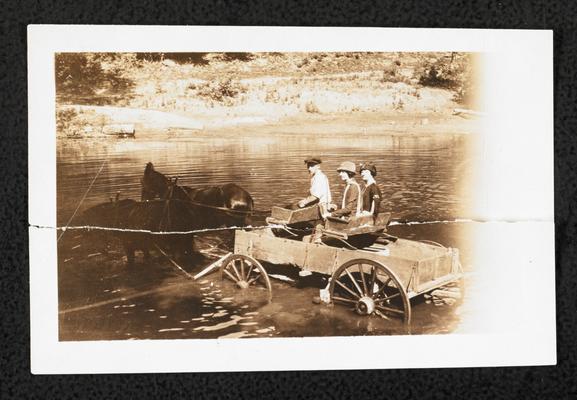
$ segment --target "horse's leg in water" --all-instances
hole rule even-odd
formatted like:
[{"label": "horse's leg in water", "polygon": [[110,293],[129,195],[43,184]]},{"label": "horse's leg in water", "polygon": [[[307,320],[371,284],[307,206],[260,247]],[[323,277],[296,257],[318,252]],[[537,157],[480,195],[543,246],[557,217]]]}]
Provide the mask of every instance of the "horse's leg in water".
[{"label": "horse's leg in water", "polygon": [[192,235],[190,235],[187,240],[187,252],[189,255],[193,255],[194,253],[194,236]]},{"label": "horse's leg in water", "polygon": [[191,235],[183,235],[178,237],[175,241],[175,248],[174,250],[176,255],[179,259],[183,260],[193,255],[193,244]]},{"label": "horse's leg in water", "polygon": [[194,248],[193,235],[185,235],[183,238],[182,244],[183,254],[186,259],[191,260],[195,255]]},{"label": "horse's leg in water", "polygon": [[144,243],[144,245],[142,249],[143,254],[144,258],[145,261],[148,262],[150,261],[150,256],[149,245],[148,243]]},{"label": "horse's leg in water", "polygon": [[125,252],[127,257],[127,264],[128,266],[132,266],[134,265],[135,257],[135,249],[132,242],[125,242],[124,245]]}]

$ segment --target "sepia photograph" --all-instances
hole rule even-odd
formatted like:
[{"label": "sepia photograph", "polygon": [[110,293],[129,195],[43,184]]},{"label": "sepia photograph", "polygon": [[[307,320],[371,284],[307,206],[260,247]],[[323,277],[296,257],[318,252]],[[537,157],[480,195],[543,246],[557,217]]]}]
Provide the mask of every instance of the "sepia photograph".
[{"label": "sepia photograph", "polygon": [[467,184],[471,166],[470,143],[482,114],[475,106],[474,53],[349,53],[56,53],[55,58],[56,88],[58,226],[67,228],[58,234],[59,332],[61,340],[119,340],[128,339],[356,335],[447,333],[457,328],[464,294],[462,286],[470,258],[458,219],[467,218]]},{"label": "sepia photograph", "polygon": [[[554,278],[537,276],[528,269],[519,277],[507,260],[523,252],[519,265],[547,262],[546,274],[554,274],[551,223],[531,213],[533,203],[514,203],[511,214],[500,214],[502,201],[514,201],[505,192],[526,184],[522,177],[500,183],[493,178],[517,173],[527,161],[519,157],[519,168],[498,167],[503,148],[492,146],[488,132],[505,110],[490,107],[491,54],[481,49],[463,50],[463,45],[440,46],[434,51],[398,47],[399,51],[373,49],[309,50],[223,48],[219,51],[191,46],[189,50],[168,45],[146,51],[102,49],[76,51],[56,47],[50,54],[53,128],[45,129],[55,151],[49,169],[54,175],[53,223],[31,223],[31,229],[44,230],[55,244],[55,264],[50,276],[57,308],[50,317],[57,344],[141,342],[165,343],[177,339],[206,343],[275,343],[282,338],[340,339],[346,344],[364,337],[401,338],[489,335],[523,324],[526,310],[505,315],[493,310],[508,306],[501,293],[512,290],[523,305],[533,284],[545,284],[544,307],[554,304]],[[542,250],[526,253],[525,235],[539,230],[551,241]],[[547,215],[552,202],[552,172],[542,180],[551,186],[535,208]],[[531,229],[513,223],[530,221]]]}]

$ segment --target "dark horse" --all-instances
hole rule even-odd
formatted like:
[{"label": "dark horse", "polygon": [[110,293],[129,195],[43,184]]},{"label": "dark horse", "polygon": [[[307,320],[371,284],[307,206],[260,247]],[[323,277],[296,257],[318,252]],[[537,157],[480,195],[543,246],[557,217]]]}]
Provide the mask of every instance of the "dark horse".
[{"label": "dark horse", "polygon": [[153,165],[150,161],[146,166],[142,180],[141,200],[152,200],[156,198],[189,201],[196,207],[203,227],[210,228],[220,226],[246,225],[248,217],[254,209],[254,203],[250,194],[241,187],[233,183],[229,183],[221,186],[215,186],[200,188],[195,188],[179,185],[161,173],[155,170]]},{"label": "dark horse", "polygon": [[[80,224],[103,228],[116,228],[112,231],[96,230],[90,233],[105,240],[111,235],[119,239],[125,250],[128,264],[133,265],[136,250],[142,250],[145,259],[149,259],[149,251],[157,246],[179,257],[193,254],[193,235],[190,233],[182,234],[199,228],[199,222],[195,211],[189,202],[180,200],[157,200],[145,202],[139,202],[129,199],[123,199],[97,205],[86,210],[80,217]],[[180,232],[172,234],[151,234],[146,231],[155,232]]]}]

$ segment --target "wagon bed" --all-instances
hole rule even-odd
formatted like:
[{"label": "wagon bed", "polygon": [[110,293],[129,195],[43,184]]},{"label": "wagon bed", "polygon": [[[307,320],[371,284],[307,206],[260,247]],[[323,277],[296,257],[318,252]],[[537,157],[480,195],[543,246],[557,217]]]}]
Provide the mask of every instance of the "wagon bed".
[{"label": "wagon bed", "polygon": [[392,237],[382,232],[378,233],[378,240],[370,246],[362,249],[352,249],[275,236],[273,228],[252,231],[236,230],[234,253],[228,256],[220,263],[221,274],[236,283],[239,288],[246,289],[255,286],[265,287],[272,294],[272,287],[267,273],[260,261],[272,264],[293,266],[305,271],[318,273],[330,276],[328,287],[320,290],[320,300],[326,303],[339,303],[353,308],[358,314],[365,315],[376,314],[387,318],[393,316],[402,319],[406,324],[410,324],[411,312],[410,299],[460,279],[462,274],[458,250],[432,242],[422,242]]},{"label": "wagon bed", "polygon": [[414,297],[459,279],[461,275],[457,249],[443,247],[439,245],[403,239],[399,238],[386,244],[380,242],[364,249],[352,250],[344,248],[331,247],[324,244],[317,244],[276,237],[269,230],[249,231],[238,230],[235,235],[234,253],[251,257],[258,260],[273,264],[291,265],[302,269],[327,275],[333,275],[341,265],[349,261],[360,258],[375,261],[385,265],[394,273],[410,298]]}]

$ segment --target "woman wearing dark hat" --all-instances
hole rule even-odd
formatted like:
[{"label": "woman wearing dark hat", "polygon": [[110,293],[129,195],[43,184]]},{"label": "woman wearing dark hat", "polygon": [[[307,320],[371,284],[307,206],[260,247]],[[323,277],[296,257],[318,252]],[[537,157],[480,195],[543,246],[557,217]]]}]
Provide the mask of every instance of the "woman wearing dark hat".
[{"label": "woman wearing dark hat", "polygon": [[376,218],[379,212],[379,208],[382,197],[380,190],[378,187],[374,178],[377,174],[376,167],[370,163],[366,163],[360,165],[360,174],[365,183],[365,187],[362,194],[362,207],[363,213],[369,214]]},{"label": "woman wearing dark hat", "polygon": [[346,184],[343,194],[341,208],[331,213],[331,216],[339,217],[352,215],[355,216],[359,214],[361,209],[361,190],[359,185],[356,181],[354,177],[356,174],[356,168],[354,162],[346,161],[341,163],[337,170],[341,178]]}]

